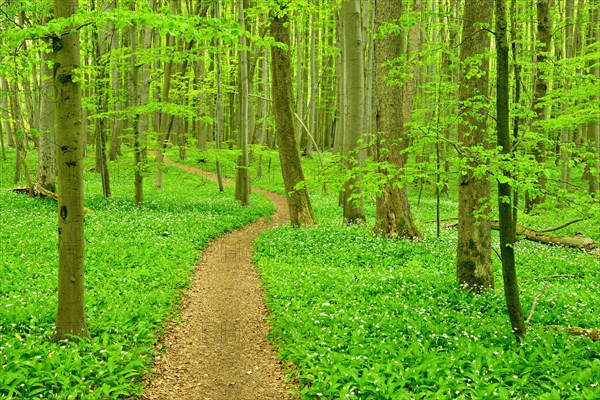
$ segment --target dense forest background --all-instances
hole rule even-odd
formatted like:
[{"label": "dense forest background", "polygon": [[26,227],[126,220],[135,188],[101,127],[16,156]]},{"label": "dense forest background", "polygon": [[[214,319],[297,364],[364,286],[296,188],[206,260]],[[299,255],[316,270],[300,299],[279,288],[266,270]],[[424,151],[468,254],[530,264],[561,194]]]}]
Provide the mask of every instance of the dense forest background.
[{"label": "dense forest background", "polygon": [[[235,148],[244,136],[255,151],[276,146],[270,90],[270,52],[275,43],[269,32],[270,13],[284,6],[268,2],[224,2],[218,10],[215,2],[170,1],[130,2],[83,2],[68,21],[53,20],[50,2],[6,2],[2,5],[2,148],[16,146],[25,151],[36,145],[44,159],[50,121],[48,111],[52,66],[50,37],[68,25],[81,31],[81,68],[77,73],[83,88],[86,145],[105,150],[96,152],[98,171],[105,169],[106,159],[115,160],[124,145],[133,145],[136,117],[143,151],[161,151],[165,141],[179,147],[182,159],[189,145],[204,150],[210,143]],[[461,59],[459,52],[465,38],[462,31],[471,25],[493,37],[492,2],[479,1],[475,6],[490,13],[472,21],[464,18],[464,1],[398,2],[398,15],[376,23],[374,2],[363,1],[355,11],[358,39],[346,49],[344,41],[351,41],[337,2],[292,2],[287,5],[290,22],[294,105],[297,140],[306,158],[321,150],[346,155],[358,146],[358,136],[364,133],[361,148],[371,155],[376,131],[374,43],[384,34],[397,35],[400,51],[388,59],[389,84],[403,87],[402,120],[410,145],[403,150],[411,160],[402,172],[404,182],[436,182],[442,191],[469,157],[456,157],[465,154],[481,160],[492,170],[497,163],[493,132],[496,68],[493,39],[479,56]],[[553,204],[564,205],[574,193],[597,192],[598,5],[591,1],[510,1],[507,5],[510,49],[511,121],[516,165],[514,186],[532,195],[531,203],[541,203],[550,194]],[[471,71],[487,75],[487,92],[472,100],[477,113],[490,116],[485,137],[473,145],[457,134],[465,115],[463,98],[459,100],[460,72],[466,63],[477,68]],[[241,92],[240,49],[246,55],[248,94]],[[356,69],[363,77],[360,89],[348,89],[343,80]],[[144,164],[145,175],[157,170],[156,185],[160,185],[160,156],[157,163]],[[354,45],[362,53],[361,63],[344,57]],[[247,126],[241,136],[242,103],[248,102]],[[351,125],[363,124],[357,133],[347,131],[346,119],[353,118]],[[237,10],[241,5],[245,9],[242,21]],[[343,103],[360,100],[359,107]],[[575,203],[582,204],[581,195]]]},{"label": "dense forest background", "polygon": [[[73,386],[73,395],[124,397],[143,390],[142,374],[151,364],[152,347],[190,280],[194,256],[214,237],[270,213],[273,208],[250,187],[261,187],[286,196],[292,224],[262,235],[255,245],[255,259],[269,292],[268,305],[273,315],[273,331],[283,358],[297,366],[303,398],[373,395],[462,397],[545,395],[561,399],[561,390],[588,398],[598,393],[598,277],[600,196],[600,3],[596,0],[430,0],[108,1],[7,1],[0,3],[0,186],[58,201],[58,239],[55,232],[56,204],[42,199],[36,206],[2,191],[1,266],[11,278],[0,286],[6,300],[0,332],[4,377],[0,378],[0,395],[23,397],[51,393],[59,398]],[[215,172],[218,182],[195,181],[168,164],[169,160]],[[41,224],[36,236],[27,231],[27,219]],[[121,295],[119,300],[102,285],[105,277]],[[90,296],[84,305],[84,258]],[[87,382],[76,379],[85,359]],[[83,338],[80,345],[63,340],[74,335]],[[62,343],[57,353],[47,339]],[[235,181],[235,190],[225,188],[227,179]],[[408,369],[394,369],[400,359]],[[59,285],[54,276],[58,257]],[[103,378],[108,362],[111,378]],[[504,288],[503,299],[493,288]]]}]

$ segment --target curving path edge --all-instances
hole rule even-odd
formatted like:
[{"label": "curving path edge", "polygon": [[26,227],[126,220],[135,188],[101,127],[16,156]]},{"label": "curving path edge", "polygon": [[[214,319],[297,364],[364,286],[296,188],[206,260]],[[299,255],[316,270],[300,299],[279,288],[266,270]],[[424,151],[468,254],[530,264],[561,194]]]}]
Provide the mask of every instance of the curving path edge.
[{"label": "curving path edge", "polygon": [[[266,322],[267,314],[260,279],[251,261],[253,242],[260,234],[275,225],[288,223],[289,215],[286,200],[283,196],[253,187],[253,191],[266,195],[274,204],[276,209],[270,225],[262,219],[243,228],[226,234],[210,242],[196,266],[193,282],[182,303],[182,323],[171,323],[170,331],[161,342],[166,350],[157,361],[154,375],[148,383],[142,398],[146,400],[178,399],[201,400],[279,400],[291,398],[282,366],[271,344],[267,339],[269,328]],[[165,157],[164,162],[216,181],[216,176],[212,173],[174,162]],[[224,179],[224,183],[231,185],[231,180]]]}]

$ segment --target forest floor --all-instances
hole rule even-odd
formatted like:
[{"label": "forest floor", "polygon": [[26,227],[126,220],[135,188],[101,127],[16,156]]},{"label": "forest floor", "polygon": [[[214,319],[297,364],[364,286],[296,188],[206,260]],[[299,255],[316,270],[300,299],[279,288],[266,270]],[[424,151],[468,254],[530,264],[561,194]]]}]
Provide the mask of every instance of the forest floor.
[{"label": "forest floor", "polygon": [[[164,346],[165,352],[158,358],[155,372],[142,397],[147,400],[170,399],[219,400],[269,399],[277,400],[290,398],[289,391],[283,369],[267,336],[269,329],[266,320],[267,314],[260,279],[251,261],[254,238],[276,225],[285,224],[289,219],[286,200],[283,196],[255,188],[253,190],[266,196],[274,203],[276,210],[270,223],[263,219],[213,240],[203,252],[202,257],[196,266],[195,277],[182,305],[181,322],[173,322],[168,333],[158,346]],[[216,179],[214,174],[165,159],[165,162],[211,179]],[[228,180],[223,180],[227,185],[232,183]]]}]

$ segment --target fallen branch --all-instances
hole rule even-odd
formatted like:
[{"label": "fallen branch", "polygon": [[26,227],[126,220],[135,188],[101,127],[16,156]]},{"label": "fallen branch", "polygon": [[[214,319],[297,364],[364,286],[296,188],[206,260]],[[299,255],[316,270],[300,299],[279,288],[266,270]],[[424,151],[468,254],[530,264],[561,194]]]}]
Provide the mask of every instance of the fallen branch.
[{"label": "fallen branch", "polygon": [[[545,231],[538,231],[522,225],[516,225],[516,235],[528,240],[546,244],[580,249],[588,253],[600,258],[600,249],[597,242],[590,238],[579,232],[574,235],[557,235],[549,233]],[[499,229],[499,220],[491,220],[491,227],[494,231]],[[444,225],[445,228],[457,228],[458,222]]]},{"label": "fallen branch", "polygon": [[555,227],[549,228],[542,230],[538,231],[541,232],[550,232],[554,231],[559,230],[570,225],[587,219],[588,218],[578,218],[564,223]]},{"label": "fallen branch", "polygon": [[600,329],[592,328],[568,327],[555,325],[545,326],[545,329],[559,331],[559,330],[564,331],[574,336],[581,336],[586,337],[594,341],[600,341]]}]

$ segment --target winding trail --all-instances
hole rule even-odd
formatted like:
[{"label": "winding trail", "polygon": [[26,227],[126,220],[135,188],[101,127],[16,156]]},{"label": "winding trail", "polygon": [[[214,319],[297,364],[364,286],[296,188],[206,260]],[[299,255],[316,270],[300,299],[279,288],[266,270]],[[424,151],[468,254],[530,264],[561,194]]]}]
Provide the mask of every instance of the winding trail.
[{"label": "winding trail", "polygon": [[[171,323],[170,332],[162,341],[167,351],[158,359],[154,378],[148,384],[142,398],[148,400],[178,399],[201,400],[273,400],[290,399],[282,366],[278,361],[275,352],[266,337],[270,327],[266,324],[267,311],[259,277],[251,261],[253,241],[260,234],[273,226],[262,219],[239,230],[228,233],[212,241],[204,251],[197,265],[191,288],[184,298],[182,308],[183,323]],[[266,196],[275,204],[276,210],[273,216],[273,225],[284,224],[290,220],[286,201],[283,196],[259,189],[252,190]],[[174,162],[165,157],[165,162],[199,175],[216,180],[215,174]],[[224,179],[224,183],[231,184],[231,180]]]}]

